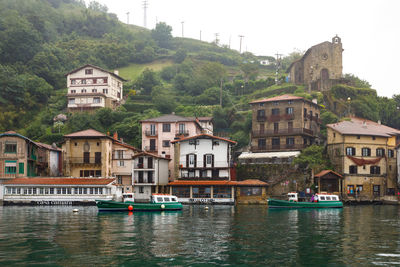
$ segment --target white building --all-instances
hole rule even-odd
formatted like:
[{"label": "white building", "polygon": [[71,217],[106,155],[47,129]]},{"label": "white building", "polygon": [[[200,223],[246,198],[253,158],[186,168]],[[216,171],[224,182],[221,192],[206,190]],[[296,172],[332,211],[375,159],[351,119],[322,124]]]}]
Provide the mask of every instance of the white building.
[{"label": "white building", "polygon": [[154,154],[143,152],[137,154],[133,156],[133,164],[132,177],[133,191],[135,195],[135,201],[143,201],[141,202],[149,201],[152,193],[162,193],[167,191],[165,187],[168,183],[168,179],[169,175],[168,166],[170,159],[154,155]]},{"label": "white building", "polygon": [[73,111],[94,110],[92,109],[107,107],[113,109],[120,105],[123,98],[123,82],[126,80],[119,76],[117,70],[113,73],[93,65],[87,64],[66,74],[67,78],[68,96],[68,110]]},{"label": "white building", "polygon": [[175,144],[175,176],[176,180],[170,183],[171,193],[177,196],[182,203],[225,203],[234,204],[234,188],[236,183],[231,181],[231,147],[237,143],[231,140],[206,134],[201,134],[196,136],[179,139],[171,142]]}]

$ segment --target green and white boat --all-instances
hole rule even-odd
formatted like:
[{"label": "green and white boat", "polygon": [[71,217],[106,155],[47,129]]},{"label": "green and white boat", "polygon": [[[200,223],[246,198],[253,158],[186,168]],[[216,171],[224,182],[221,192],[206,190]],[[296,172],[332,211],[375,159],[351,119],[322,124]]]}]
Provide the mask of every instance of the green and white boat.
[{"label": "green and white boat", "polygon": [[182,204],[177,201],[177,197],[175,196],[164,194],[152,194],[150,203],[138,203],[134,201],[134,193],[127,193],[123,195],[123,202],[119,202],[110,200],[96,200],[96,204],[99,211],[161,211],[174,211],[182,209]]},{"label": "green and white boat", "polygon": [[292,193],[292,192],[288,194],[288,200],[268,199],[268,207],[271,208],[343,208],[343,204],[340,200],[338,196],[333,194],[315,194],[315,200],[311,201],[299,201],[298,198],[297,193]]}]

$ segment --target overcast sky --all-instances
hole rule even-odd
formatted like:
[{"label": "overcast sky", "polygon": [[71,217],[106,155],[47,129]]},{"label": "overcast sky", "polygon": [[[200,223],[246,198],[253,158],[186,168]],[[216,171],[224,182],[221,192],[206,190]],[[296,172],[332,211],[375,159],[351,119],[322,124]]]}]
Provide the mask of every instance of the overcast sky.
[{"label": "overcast sky", "polygon": [[[304,51],[312,46],[325,41],[329,41],[337,34],[342,40],[344,50],[343,55],[343,73],[351,73],[368,81],[380,96],[386,96],[390,97],[394,94],[400,94],[400,83],[394,79],[399,71],[397,64],[400,60],[400,1],[392,0],[328,0],[213,0],[147,0],[147,28],[151,29],[155,27],[156,22],[164,22],[173,27],[173,36],[182,36],[182,21],[184,37],[199,39],[201,30],[201,40],[209,42],[215,40],[215,33],[219,34],[220,43],[228,45],[233,49],[239,50],[240,42],[239,35],[243,35],[242,46],[242,51],[248,51],[258,55],[274,56],[277,52],[286,55],[296,50]],[[97,0],[101,3],[106,5],[111,13],[116,13],[121,21],[127,23],[127,12],[129,12],[129,23],[144,27],[144,13],[143,6],[144,0]]]}]

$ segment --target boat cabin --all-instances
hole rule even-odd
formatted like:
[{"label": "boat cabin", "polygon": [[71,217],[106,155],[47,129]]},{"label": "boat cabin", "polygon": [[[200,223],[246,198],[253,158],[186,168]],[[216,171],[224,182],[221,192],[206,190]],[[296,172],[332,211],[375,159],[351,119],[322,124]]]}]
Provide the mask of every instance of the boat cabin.
[{"label": "boat cabin", "polygon": [[172,195],[166,194],[154,194],[153,193],[151,202],[154,203],[161,203],[178,202],[177,197]]},{"label": "boat cabin", "polygon": [[322,201],[320,202],[327,201],[339,201],[339,197],[337,195],[329,194],[316,194],[318,197],[318,201]]},{"label": "boat cabin", "polygon": [[123,201],[124,202],[134,202],[134,193],[125,193],[122,195]]},{"label": "boat cabin", "polygon": [[288,195],[288,200],[291,202],[298,202],[298,193],[294,192],[290,192],[286,195]]}]

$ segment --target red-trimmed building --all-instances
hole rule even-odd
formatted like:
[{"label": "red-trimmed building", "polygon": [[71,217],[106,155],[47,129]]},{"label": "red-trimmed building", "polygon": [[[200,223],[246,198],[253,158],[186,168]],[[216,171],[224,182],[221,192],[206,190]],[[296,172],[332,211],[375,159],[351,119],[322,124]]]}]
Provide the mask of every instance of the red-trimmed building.
[{"label": "red-trimmed building", "polygon": [[231,176],[230,171],[232,166],[231,157],[232,147],[237,143],[231,140],[206,134],[200,134],[195,136],[182,138],[171,142],[174,146],[175,156],[175,160],[174,164],[175,170],[175,181],[170,183],[171,189],[173,194],[178,196],[182,202],[212,201],[218,201],[222,203],[231,203],[234,199],[234,188],[235,183],[231,181]]}]

